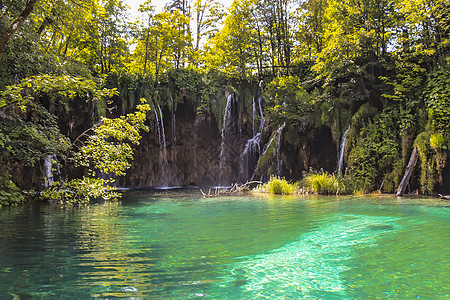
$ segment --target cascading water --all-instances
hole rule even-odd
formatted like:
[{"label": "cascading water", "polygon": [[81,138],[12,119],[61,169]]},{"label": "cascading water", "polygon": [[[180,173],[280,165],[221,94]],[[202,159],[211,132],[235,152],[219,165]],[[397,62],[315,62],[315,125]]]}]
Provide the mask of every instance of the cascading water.
[{"label": "cascading water", "polygon": [[259,131],[255,136],[247,141],[244,147],[243,151],[241,155],[240,174],[241,181],[243,182],[249,179],[250,172],[253,172],[258,160],[261,153],[260,145],[261,139],[261,134]]},{"label": "cascading water", "polygon": [[[265,145],[263,152],[264,153],[260,156],[263,157],[268,155],[272,156],[272,160],[275,159],[276,161],[276,165],[277,175],[281,175],[282,162],[281,155],[281,139],[282,133],[287,123],[283,123],[279,128],[272,136],[272,137],[269,142]],[[276,146],[274,155],[272,151],[272,150],[268,154],[268,150],[273,149],[272,145],[275,141],[276,138]],[[257,168],[252,176],[252,180],[256,179],[256,174],[258,170]],[[259,179],[262,181],[264,180],[264,173]]]},{"label": "cascading water", "polygon": [[[171,130],[172,139],[171,164],[171,177],[174,181],[173,174],[178,174],[177,170],[176,155],[175,147],[177,139],[176,138],[176,123],[175,108],[175,104],[174,99],[171,95],[171,105],[172,103],[171,111],[172,115]],[[177,184],[177,182],[173,182],[171,183],[173,184]],[[176,177],[175,180],[176,181]]]},{"label": "cascading water", "polygon": [[161,133],[160,126],[158,112],[154,104],[155,103],[152,103],[153,109],[155,116],[155,124],[156,130],[158,133],[158,137],[161,149],[162,147]]},{"label": "cascading water", "polygon": [[153,108],[155,116],[155,126],[158,133],[158,137],[160,145],[160,157],[159,161],[160,177],[160,181],[162,186],[168,186],[167,177],[167,171],[168,165],[167,158],[166,141],[162,110],[158,103],[157,108],[153,103]]},{"label": "cascading water", "polygon": [[57,162],[57,158],[55,154],[49,154],[45,156],[44,161],[44,173],[45,177],[44,186],[47,187],[51,186],[54,182],[54,178],[53,165],[55,161],[56,170],[56,174],[60,177],[60,171],[59,166]]},{"label": "cascading water", "polygon": [[256,110],[256,108],[255,99],[253,96],[252,101],[252,131],[253,137],[256,135],[255,128]]},{"label": "cascading water", "polygon": [[282,168],[281,149],[281,140],[282,132],[286,125],[285,121],[282,126],[278,129],[279,133],[277,133],[278,135],[277,140],[276,161],[277,159],[277,175],[280,176],[281,176]]},{"label": "cascading water", "polygon": [[263,112],[261,103],[262,101],[262,97],[261,94],[258,98],[259,109],[260,113],[260,125],[259,132],[263,132],[262,131],[264,127],[264,121],[265,123]]},{"label": "cascading water", "polygon": [[283,130],[285,126],[286,128],[286,123],[282,123],[284,124],[277,130],[279,131],[277,141],[277,158],[276,156],[277,162],[277,175],[280,176],[281,176],[281,169],[283,166],[283,161],[281,158],[281,135],[283,134]]},{"label": "cascading water", "polygon": [[171,110],[172,114],[172,126],[171,128],[172,140],[174,146],[176,142],[176,120],[175,113],[174,100],[172,96],[171,95],[171,100],[172,106]]},{"label": "cascading water", "polygon": [[158,105],[159,114],[161,129],[161,136],[162,142],[161,147],[164,151],[164,152],[166,151],[166,147],[165,132],[163,118],[161,107]]},{"label": "cascading water", "polygon": [[338,174],[342,175],[343,162],[344,160],[345,145],[347,134],[350,129],[350,125],[346,131],[345,131],[341,141],[339,152],[338,163]]},{"label": "cascading water", "polygon": [[234,94],[232,93],[228,95],[224,114],[222,130],[221,135],[221,148],[220,155],[219,172],[220,170],[219,179],[219,184],[221,185],[225,184],[224,173],[224,164],[226,161],[226,140],[228,135],[229,125],[231,117],[232,109],[232,103],[234,100]]},{"label": "cascading water", "polygon": [[260,115],[260,123],[257,134],[255,133],[256,117],[256,103],[254,97],[252,104],[253,112],[252,110],[253,120],[252,126],[253,132],[253,137],[247,141],[241,154],[240,158],[241,162],[240,167],[240,175],[241,183],[249,179],[251,174],[252,176],[255,169],[259,158],[261,154],[261,145],[260,147],[262,131],[264,126],[264,117],[261,102],[262,98],[261,94],[258,98],[258,103]]}]

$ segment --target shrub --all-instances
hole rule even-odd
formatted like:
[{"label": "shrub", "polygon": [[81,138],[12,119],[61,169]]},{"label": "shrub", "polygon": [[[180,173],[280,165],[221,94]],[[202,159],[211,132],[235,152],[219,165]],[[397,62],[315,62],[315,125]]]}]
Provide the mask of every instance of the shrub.
[{"label": "shrub", "polygon": [[25,201],[25,198],[22,192],[9,177],[4,176],[0,176],[0,207],[3,205],[10,205],[14,206],[21,203]]},{"label": "shrub", "polygon": [[289,182],[285,179],[277,176],[271,176],[269,181],[267,183],[260,185],[253,190],[253,191],[258,192],[287,195],[290,194],[295,194],[298,190],[298,189],[297,185]]},{"label": "shrub", "polygon": [[344,177],[329,173],[321,171],[319,172],[312,172],[305,174],[302,184],[303,188],[308,192],[316,193],[321,194],[340,194],[347,193],[352,191],[350,180]]}]

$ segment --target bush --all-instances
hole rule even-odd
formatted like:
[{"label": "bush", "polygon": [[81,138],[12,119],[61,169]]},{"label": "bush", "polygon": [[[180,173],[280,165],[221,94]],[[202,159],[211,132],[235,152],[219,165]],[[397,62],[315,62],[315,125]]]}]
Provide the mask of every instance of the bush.
[{"label": "bush", "polygon": [[22,192],[9,177],[1,176],[0,177],[0,207],[3,205],[10,205],[14,206],[21,203],[25,201],[25,198]]},{"label": "bush", "polygon": [[312,172],[305,174],[302,184],[303,188],[308,192],[328,195],[331,194],[342,194],[351,192],[353,190],[351,187],[350,180],[344,177],[329,173],[321,171],[321,172]]},{"label": "bush", "polygon": [[274,194],[283,194],[281,195],[295,194],[298,190],[298,189],[297,185],[289,182],[285,179],[277,176],[271,176],[269,181],[267,183],[260,185],[253,190],[255,192],[260,192]]},{"label": "bush", "polygon": [[71,204],[87,204],[92,200],[99,199],[116,201],[121,196],[120,193],[116,192],[116,188],[109,185],[112,181],[99,178],[82,177],[84,179],[74,179],[68,182],[55,182],[52,186],[41,193],[41,199],[57,201],[60,203]]}]

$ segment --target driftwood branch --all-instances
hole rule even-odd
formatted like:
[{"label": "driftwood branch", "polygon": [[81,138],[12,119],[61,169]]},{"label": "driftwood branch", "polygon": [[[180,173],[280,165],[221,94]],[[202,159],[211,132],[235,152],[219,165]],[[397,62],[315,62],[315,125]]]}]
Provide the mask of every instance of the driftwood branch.
[{"label": "driftwood branch", "polygon": [[397,196],[402,196],[404,192],[406,186],[409,182],[410,178],[412,174],[418,158],[418,154],[417,147],[414,147],[413,151],[410,158],[407,168],[406,168],[404,176],[397,190]]},{"label": "driftwood branch", "polygon": [[258,181],[249,181],[244,184],[240,185],[236,183],[229,188],[215,188],[213,193],[212,194],[212,189],[209,189],[207,195],[201,188],[200,191],[204,198],[213,197],[215,197],[221,195],[231,194],[238,193],[246,191],[249,191],[252,186],[256,186],[258,184],[262,184],[262,182]]}]

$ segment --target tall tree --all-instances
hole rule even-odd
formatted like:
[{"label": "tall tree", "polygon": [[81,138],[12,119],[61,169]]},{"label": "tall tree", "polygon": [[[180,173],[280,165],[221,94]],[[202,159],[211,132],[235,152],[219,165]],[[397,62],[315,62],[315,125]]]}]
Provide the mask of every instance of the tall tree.
[{"label": "tall tree", "polygon": [[0,38],[0,59],[2,58],[3,52],[8,42],[15,32],[17,32],[20,28],[24,22],[31,13],[33,11],[34,7],[38,0],[27,0],[25,6],[19,16],[10,24],[8,28],[1,33]]},{"label": "tall tree", "polygon": [[218,30],[218,26],[225,15],[223,4],[220,3],[215,0],[195,0],[193,7],[193,13],[195,16],[196,29],[195,36],[196,40],[195,45],[195,51],[199,50],[200,45],[203,38],[209,38],[213,36]]},{"label": "tall tree", "polygon": [[[188,49],[191,42],[190,32],[186,31],[187,26],[183,25],[190,21],[189,19],[177,10],[170,12],[163,12],[149,17],[147,25],[141,30],[137,39],[137,45],[133,55],[138,64],[143,66],[137,71],[142,73],[145,66],[145,75],[151,70],[156,80],[157,80],[162,71],[172,68],[181,68],[182,61],[186,60],[185,53],[188,53]],[[142,61],[143,56],[145,59],[147,61]]]},{"label": "tall tree", "polygon": [[206,51],[205,60],[207,66],[211,69],[218,69],[230,75],[244,78],[249,76],[254,68],[252,36],[252,19],[251,12],[253,8],[253,2],[250,0],[234,1],[224,22],[224,26],[220,32],[216,34],[213,38],[209,40],[207,45],[205,45]]}]

